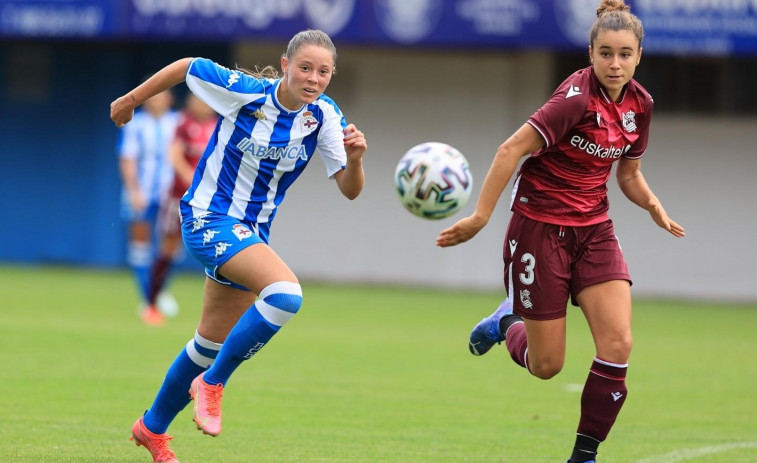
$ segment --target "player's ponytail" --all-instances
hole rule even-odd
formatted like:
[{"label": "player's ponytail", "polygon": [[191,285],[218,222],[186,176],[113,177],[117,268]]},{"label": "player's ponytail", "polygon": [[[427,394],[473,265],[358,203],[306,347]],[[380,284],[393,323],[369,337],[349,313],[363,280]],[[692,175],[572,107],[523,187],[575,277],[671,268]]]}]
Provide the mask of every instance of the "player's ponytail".
[{"label": "player's ponytail", "polygon": [[280,77],[279,71],[275,67],[270,65],[260,68],[257,65],[253,70],[240,66],[238,63],[235,68],[239,71],[249,75],[258,79],[267,78],[272,79],[276,79]]}]

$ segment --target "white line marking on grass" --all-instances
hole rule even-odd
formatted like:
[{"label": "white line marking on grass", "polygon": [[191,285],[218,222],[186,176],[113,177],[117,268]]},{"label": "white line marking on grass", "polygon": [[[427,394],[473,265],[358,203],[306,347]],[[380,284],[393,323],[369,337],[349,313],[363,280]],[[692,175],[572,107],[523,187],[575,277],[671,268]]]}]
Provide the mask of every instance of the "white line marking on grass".
[{"label": "white line marking on grass", "polygon": [[739,442],[713,446],[709,446],[695,449],[686,449],[675,451],[665,454],[642,459],[635,463],[674,463],[688,460],[703,456],[729,451],[735,449],[757,448],[757,441],[752,442]]},{"label": "white line marking on grass", "polygon": [[568,383],[563,385],[563,389],[568,392],[574,392],[572,393],[582,392],[584,386],[583,384],[573,383]]}]

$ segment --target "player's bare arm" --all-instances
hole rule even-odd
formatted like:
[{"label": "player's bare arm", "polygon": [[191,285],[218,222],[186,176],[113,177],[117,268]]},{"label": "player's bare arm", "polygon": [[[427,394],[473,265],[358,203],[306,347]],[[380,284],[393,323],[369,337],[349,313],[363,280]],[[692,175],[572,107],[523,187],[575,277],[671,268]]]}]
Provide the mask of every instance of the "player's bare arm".
[{"label": "player's bare arm", "polygon": [[461,219],[450,227],[442,231],[437,240],[437,246],[444,247],[453,246],[471,239],[487,224],[500,197],[518,165],[520,159],[542,147],[544,143],[543,137],[530,125],[526,123],[499,147],[485,179],[477,202],[476,209],[471,216]]},{"label": "player's bare arm", "polygon": [[676,237],[681,237],[685,236],[685,232],[684,228],[669,218],[659,199],[654,194],[645,180],[641,170],[641,159],[621,159],[618,163],[616,174],[617,181],[621,190],[630,201],[648,211],[653,220],[657,225],[666,230]]},{"label": "player's bare arm", "polygon": [[168,89],[184,81],[187,69],[192,58],[183,58],[172,63],[163,68],[133,90],[112,102],[110,106],[110,118],[113,120],[117,127],[121,127],[130,121],[133,117],[135,108],[151,97]]},{"label": "player's bare arm", "polygon": [[364,172],[362,164],[362,158],[367,149],[367,143],[364,134],[356,128],[355,124],[349,124],[344,131],[344,143],[347,156],[346,168],[336,173],[334,177],[340,190],[344,196],[351,200],[356,198],[362,190],[364,183]]},{"label": "player's bare arm", "polygon": [[187,149],[187,144],[178,139],[174,139],[169,149],[169,159],[176,174],[184,183],[191,184],[194,172],[194,167],[188,162],[186,157],[184,154]]}]

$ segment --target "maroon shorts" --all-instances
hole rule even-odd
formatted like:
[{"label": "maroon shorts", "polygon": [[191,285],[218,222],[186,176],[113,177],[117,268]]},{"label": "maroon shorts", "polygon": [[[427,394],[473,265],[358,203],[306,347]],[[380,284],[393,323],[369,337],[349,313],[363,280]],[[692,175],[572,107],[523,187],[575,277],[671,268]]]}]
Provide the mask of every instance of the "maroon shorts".
[{"label": "maroon shorts", "polygon": [[516,314],[528,319],[547,320],[565,317],[569,297],[576,306],[576,296],[586,287],[611,280],[626,280],[631,283],[630,275],[611,221],[588,226],[560,226],[532,220],[516,213],[512,215],[508,228],[503,253],[505,268],[505,284]]},{"label": "maroon shorts", "polygon": [[169,195],[161,205],[161,208],[159,220],[159,229],[161,234],[171,236],[181,236],[181,220],[179,212],[179,206],[180,198],[170,195]]}]

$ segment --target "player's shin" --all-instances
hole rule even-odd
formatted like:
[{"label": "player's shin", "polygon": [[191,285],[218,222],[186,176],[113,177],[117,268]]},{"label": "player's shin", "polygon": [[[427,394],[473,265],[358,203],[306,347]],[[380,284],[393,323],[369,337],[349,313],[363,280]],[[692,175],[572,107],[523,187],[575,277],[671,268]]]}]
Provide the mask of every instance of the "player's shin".
[{"label": "player's shin", "polygon": [[598,444],[604,441],[613,425],[626,398],[627,392],[625,381],[628,364],[618,364],[595,358],[583,390],[581,401],[581,415],[577,431],[578,435],[571,462],[576,463],[595,460]]},{"label": "player's shin", "polygon": [[203,378],[206,383],[212,385],[221,384],[225,385],[234,370],[244,361],[250,358],[263,348],[279,330],[285,324],[298,312],[302,301],[302,292],[299,283],[281,281],[272,284],[264,288],[256,301],[243,315],[230,332],[213,366],[204,374]]},{"label": "player's shin", "polygon": [[196,332],[194,338],[188,342],[186,346],[179,354],[169,369],[158,393],[152,405],[145,415],[144,424],[151,432],[159,434],[165,433],[168,427],[178,413],[186,407],[190,400],[188,392],[192,380],[212,364],[222,345],[205,339]]}]

